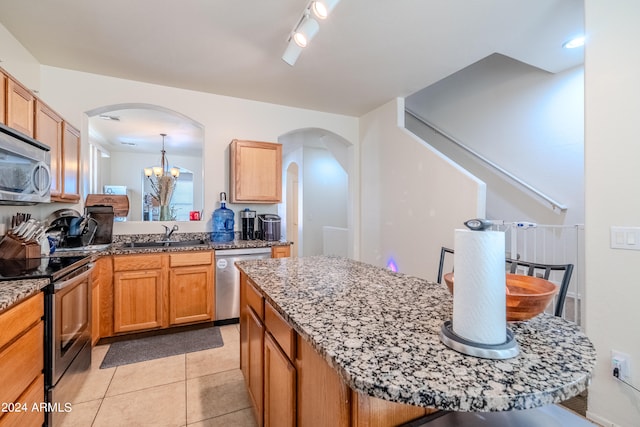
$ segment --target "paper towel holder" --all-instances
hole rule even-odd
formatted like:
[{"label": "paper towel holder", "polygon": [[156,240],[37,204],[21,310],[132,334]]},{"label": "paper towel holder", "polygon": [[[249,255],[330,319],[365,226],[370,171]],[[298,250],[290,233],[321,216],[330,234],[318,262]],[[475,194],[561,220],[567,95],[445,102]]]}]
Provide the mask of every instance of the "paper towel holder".
[{"label": "paper towel holder", "polygon": [[448,347],[463,354],[476,357],[488,359],[507,359],[515,357],[519,354],[519,348],[513,332],[508,327],[506,330],[506,342],[494,345],[474,342],[461,337],[454,332],[451,320],[446,320],[442,326],[440,334],[441,341]]}]

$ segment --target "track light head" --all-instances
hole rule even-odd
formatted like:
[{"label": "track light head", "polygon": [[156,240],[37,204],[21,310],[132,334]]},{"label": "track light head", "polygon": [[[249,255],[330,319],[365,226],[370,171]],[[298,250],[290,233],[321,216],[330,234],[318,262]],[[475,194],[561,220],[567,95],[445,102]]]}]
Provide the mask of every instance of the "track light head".
[{"label": "track light head", "polygon": [[294,66],[303,49],[292,39],[291,39],[288,44],[286,49],[282,57],[282,60],[291,66]]},{"label": "track light head", "polygon": [[339,2],[341,0],[316,0],[311,3],[311,9],[316,17],[319,19],[326,19],[335,7]]},{"label": "track light head", "polygon": [[303,48],[307,46],[308,42],[316,35],[319,30],[319,26],[318,22],[314,19],[307,15],[302,21],[295,31],[293,35],[293,39],[297,45]]}]

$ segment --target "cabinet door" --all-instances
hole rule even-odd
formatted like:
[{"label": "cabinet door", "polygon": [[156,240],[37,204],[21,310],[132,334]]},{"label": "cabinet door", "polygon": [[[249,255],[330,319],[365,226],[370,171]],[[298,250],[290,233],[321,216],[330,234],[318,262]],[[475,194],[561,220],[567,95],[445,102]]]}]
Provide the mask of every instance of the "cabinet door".
[{"label": "cabinet door", "polygon": [[61,164],[62,166],[60,149],[62,142],[62,118],[58,115],[50,108],[39,100],[36,100],[35,127],[35,139],[49,146],[51,150],[50,152],[51,160],[51,197],[58,197],[61,193]]},{"label": "cabinet door", "polygon": [[287,427],[291,427],[295,426],[296,403],[296,373],[295,368],[285,354],[279,347],[270,333],[265,333],[264,344],[264,427],[271,427],[280,426]]},{"label": "cabinet door", "polygon": [[123,271],[114,273],[114,332],[128,332],[163,327],[163,321],[163,274],[162,270],[141,270],[139,271]]},{"label": "cabinet door", "polygon": [[35,98],[29,90],[11,78],[7,79],[7,98],[6,109],[7,125],[12,128],[17,130],[31,137],[34,137],[34,108]]},{"label": "cabinet door", "polygon": [[170,272],[169,283],[169,324],[175,325],[200,321],[208,321],[213,320],[213,274],[211,265],[205,266],[176,267],[172,268]]},{"label": "cabinet door", "polygon": [[259,318],[251,308],[247,308],[248,314],[247,318],[248,352],[248,390],[254,407],[257,422],[260,427],[263,425],[263,359],[264,337],[264,326]]},{"label": "cabinet door", "polygon": [[273,246],[272,249],[272,258],[278,258],[289,257],[290,255],[290,246],[288,245],[286,246]]},{"label": "cabinet door", "polygon": [[7,120],[6,116],[7,88],[7,83],[8,77],[0,70],[0,123],[7,125],[6,119]]},{"label": "cabinet door", "polygon": [[61,156],[62,156],[62,173],[61,177],[62,183],[62,193],[61,198],[67,202],[76,202],[80,200],[80,132],[72,126],[63,121],[63,132]]},{"label": "cabinet door", "polygon": [[282,201],[282,145],[274,143],[250,141],[233,140],[230,146],[230,202],[235,203],[251,202],[264,203],[278,203]]}]

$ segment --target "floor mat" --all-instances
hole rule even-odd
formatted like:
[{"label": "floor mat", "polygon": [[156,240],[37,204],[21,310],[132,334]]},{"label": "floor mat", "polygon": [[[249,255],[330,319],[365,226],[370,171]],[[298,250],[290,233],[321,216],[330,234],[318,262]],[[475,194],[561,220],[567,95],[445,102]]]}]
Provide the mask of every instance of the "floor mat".
[{"label": "floor mat", "polygon": [[116,342],[112,343],[100,366],[101,369],[166,357],[181,354],[199,351],[224,346],[219,327],[208,327],[199,329],[159,335]]}]

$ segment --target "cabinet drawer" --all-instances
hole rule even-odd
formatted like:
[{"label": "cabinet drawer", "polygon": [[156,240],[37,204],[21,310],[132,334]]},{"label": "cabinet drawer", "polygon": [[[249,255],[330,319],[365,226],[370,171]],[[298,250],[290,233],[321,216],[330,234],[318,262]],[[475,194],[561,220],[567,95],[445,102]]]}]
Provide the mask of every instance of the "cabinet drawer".
[{"label": "cabinet drawer", "polygon": [[292,328],[268,302],[265,302],[265,325],[267,329],[290,360],[294,360],[295,356],[295,333]]},{"label": "cabinet drawer", "polygon": [[40,427],[44,422],[44,411],[39,410],[41,402],[44,402],[44,377],[41,373],[31,384],[27,389],[14,403],[19,403],[24,410],[17,412],[9,412],[4,414],[0,420],[0,427],[25,427],[29,426]]},{"label": "cabinet drawer", "polygon": [[2,386],[0,389],[0,402],[14,402],[42,371],[44,363],[43,336],[44,327],[43,322],[39,322],[36,326],[30,329],[17,340],[0,353],[0,383]]},{"label": "cabinet drawer", "polygon": [[3,347],[31,326],[40,321],[43,315],[43,306],[44,302],[42,293],[38,293],[8,310],[0,315],[0,331],[3,331],[0,335],[0,348]]},{"label": "cabinet drawer", "polygon": [[246,285],[246,297],[247,305],[251,307],[261,320],[265,319],[264,318],[264,300],[260,293],[257,290],[252,280],[247,278]]},{"label": "cabinet drawer", "polygon": [[127,255],[114,257],[113,262],[113,267],[114,271],[140,270],[149,269],[161,269],[163,264],[162,260],[163,258],[162,254],[146,254],[144,255]]},{"label": "cabinet drawer", "polygon": [[197,265],[208,265],[212,264],[213,255],[213,251],[200,252],[192,251],[194,252],[180,253],[173,253],[169,255],[170,267],[192,266]]}]

